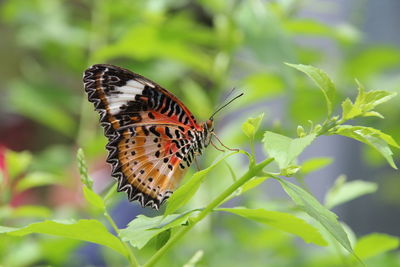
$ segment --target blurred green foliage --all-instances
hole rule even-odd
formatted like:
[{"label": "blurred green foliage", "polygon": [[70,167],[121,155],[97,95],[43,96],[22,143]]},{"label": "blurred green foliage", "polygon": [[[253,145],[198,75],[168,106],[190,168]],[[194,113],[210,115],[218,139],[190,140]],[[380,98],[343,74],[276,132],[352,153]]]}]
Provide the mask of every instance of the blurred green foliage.
[{"label": "blurred green foliage", "polygon": [[[111,63],[120,65],[155,80],[183,100],[199,120],[208,118],[216,106],[222,102],[233,86],[246,95],[222,111],[217,120],[217,133],[227,146],[251,150],[250,171],[268,153],[278,164],[266,168],[271,173],[296,177],[301,187],[280,176],[279,181],[297,205],[265,192],[278,184],[267,175],[259,175],[247,181],[225,200],[230,205],[244,207],[220,209],[206,217],[159,260],[159,266],[183,265],[192,266],[353,266],[359,263],[338,245],[356,253],[367,266],[400,266],[400,253],[391,251],[399,247],[399,238],[376,232],[358,238],[328,209],[373,192],[398,209],[400,200],[396,190],[400,185],[397,173],[385,167],[388,161],[393,168],[398,161],[398,150],[392,151],[388,145],[397,146],[400,111],[397,107],[398,97],[377,107],[400,90],[399,68],[400,64],[400,48],[392,46],[367,44],[360,25],[346,21],[333,25],[302,15],[303,9],[319,9],[306,1],[288,0],[269,1],[179,0],[140,0],[136,1],[84,0],[6,0],[0,7],[1,100],[0,115],[2,122],[0,146],[0,221],[0,244],[0,266],[33,266],[39,264],[59,266],[79,266],[92,264],[77,256],[84,243],[75,239],[101,244],[101,261],[108,266],[135,264],[134,254],[140,263],[146,262],[180,231],[195,224],[199,209],[204,207],[247,173],[246,152],[220,160],[220,152],[210,149],[200,158],[201,172],[187,174],[183,186],[175,193],[166,209],[167,217],[139,216],[120,231],[107,211],[125,196],[111,188],[108,194],[96,194],[109,184],[95,177],[104,176],[105,138],[98,124],[98,117],[84,96],[81,79],[83,70],[93,63]],[[326,194],[324,206],[318,202],[307,187],[309,174],[331,164],[333,160],[322,155],[299,163],[295,158],[321,134],[347,136],[368,144],[361,149],[365,167],[378,173],[379,181],[348,181],[341,176]],[[306,73],[311,79],[286,66],[285,62],[306,64],[292,66]],[[357,116],[357,126],[340,125]],[[77,147],[82,147],[87,159],[79,152],[78,161],[74,160]],[[296,235],[313,244],[303,245]],[[355,77],[361,82],[357,96]],[[263,135],[265,152],[260,152]],[[110,233],[111,227],[122,239]],[[134,246],[133,253],[124,240]],[[318,66],[329,74],[308,65]],[[318,45],[322,39],[328,47]],[[315,245],[329,245],[323,249]],[[32,233],[49,235],[27,235]]]}]

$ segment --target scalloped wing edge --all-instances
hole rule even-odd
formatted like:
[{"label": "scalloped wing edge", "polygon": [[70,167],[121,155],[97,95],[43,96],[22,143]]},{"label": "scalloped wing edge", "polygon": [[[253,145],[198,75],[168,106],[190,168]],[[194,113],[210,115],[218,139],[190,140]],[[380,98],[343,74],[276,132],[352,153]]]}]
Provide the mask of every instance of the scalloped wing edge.
[{"label": "scalloped wing edge", "polygon": [[120,137],[120,133],[114,130],[110,122],[107,121],[107,110],[97,93],[96,76],[96,65],[93,65],[84,72],[83,81],[85,90],[88,96],[88,100],[94,104],[95,110],[100,113],[100,124],[104,129],[104,133],[109,141],[105,147],[108,151],[107,162],[112,166],[111,176],[116,179],[118,184],[117,191],[120,192],[124,191],[127,193],[129,201],[138,201],[142,207],[149,206],[157,210],[170,196],[172,192],[167,192],[161,200],[153,198],[149,195],[139,191],[136,187],[127,182],[122,172],[117,170],[120,164],[120,163],[117,157],[118,150],[114,143],[117,142]]}]

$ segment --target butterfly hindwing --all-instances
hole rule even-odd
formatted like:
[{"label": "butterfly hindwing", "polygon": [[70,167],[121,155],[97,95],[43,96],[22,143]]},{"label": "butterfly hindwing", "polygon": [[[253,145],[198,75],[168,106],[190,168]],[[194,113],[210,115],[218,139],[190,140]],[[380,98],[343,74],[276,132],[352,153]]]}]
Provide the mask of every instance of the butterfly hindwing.
[{"label": "butterfly hindwing", "polygon": [[152,133],[147,127],[141,126],[136,129],[126,129],[118,140],[118,159],[119,163],[115,171],[124,174],[124,179],[121,180],[121,184],[119,191],[127,191],[130,199],[134,200],[138,199],[143,204],[153,201],[147,205],[153,204],[160,205],[173,192],[185,170],[189,164],[182,164],[190,159],[180,158],[183,154],[182,151],[190,154],[190,143],[180,145],[177,139],[165,137],[165,129],[171,129],[171,126],[149,126],[154,127]]},{"label": "butterfly hindwing", "polygon": [[98,64],[91,67],[85,71],[84,79],[85,89],[88,94],[89,101],[93,102],[101,116],[100,120],[105,130],[105,134],[109,140],[107,147],[109,154],[107,161],[113,165],[112,176],[118,179],[118,191],[127,191],[130,201],[137,200],[144,206],[151,206],[157,209],[169,196],[177,186],[185,170],[190,164],[194,156],[195,132],[202,130],[190,112],[175,96],[157,84],[139,75],[129,71],[112,65]]}]

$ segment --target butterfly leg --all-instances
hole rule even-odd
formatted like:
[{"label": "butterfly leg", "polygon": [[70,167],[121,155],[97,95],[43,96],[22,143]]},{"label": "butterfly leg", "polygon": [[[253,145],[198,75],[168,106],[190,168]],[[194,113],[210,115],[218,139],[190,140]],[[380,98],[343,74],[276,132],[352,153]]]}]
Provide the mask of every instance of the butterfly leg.
[{"label": "butterfly leg", "polygon": [[222,149],[217,147],[212,141],[212,139],[210,142],[213,147],[219,151],[224,152],[226,151]]},{"label": "butterfly leg", "polygon": [[197,157],[195,157],[199,154],[196,152],[195,153],[194,159],[197,170],[198,171],[200,171],[200,167],[198,161],[197,162]]},{"label": "butterfly leg", "polygon": [[[233,149],[228,147],[222,143],[222,142],[214,132],[211,132],[211,134],[213,134],[218,142],[225,148],[231,151],[239,151],[239,149]],[[214,147],[216,146],[214,145],[213,145]],[[218,150],[220,150],[219,148]]]}]

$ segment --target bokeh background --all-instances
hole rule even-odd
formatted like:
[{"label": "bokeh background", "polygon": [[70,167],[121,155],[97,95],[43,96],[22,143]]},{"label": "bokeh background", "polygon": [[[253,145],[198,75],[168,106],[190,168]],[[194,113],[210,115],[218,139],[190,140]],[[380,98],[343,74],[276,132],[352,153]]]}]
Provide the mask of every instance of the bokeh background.
[{"label": "bokeh background", "polygon": [[[98,124],[98,116],[84,94],[81,73],[90,65],[96,63],[111,63],[125,67],[156,81],[178,96],[200,120],[205,120],[234,87],[245,95],[222,112],[217,119],[216,133],[228,146],[249,149],[240,127],[247,117],[265,113],[263,128],[294,137],[297,125],[308,125],[308,119],[318,123],[325,115],[323,97],[306,77],[286,66],[284,62],[308,64],[322,68],[332,77],[338,89],[337,104],[346,97],[357,95],[355,77],[369,90],[378,89],[400,92],[400,2],[396,0],[323,0],[230,1],[220,0],[122,0],[118,1],[104,0],[4,0],[0,5],[0,161],[7,149],[15,151],[16,165],[27,165],[14,178],[2,181],[0,219],[1,224],[20,226],[46,218],[88,218],[92,212],[83,203],[75,156],[78,146],[83,148],[88,159],[90,175],[94,178],[96,191],[100,192],[111,186],[110,169],[106,163],[105,138]],[[320,201],[339,175],[344,174],[349,178],[372,181],[379,186],[376,192],[338,207],[334,210],[357,236],[377,232],[400,235],[400,174],[391,169],[379,154],[366,146],[343,137],[321,137],[301,156],[300,161],[315,157],[330,157],[330,166],[306,176],[305,182]],[[203,266],[292,266],[336,266],[334,251],[305,245],[287,234],[234,217],[221,215],[210,218],[195,229],[159,266],[177,266],[185,262],[199,249],[204,250]],[[0,242],[0,266],[33,266],[50,263],[56,266],[122,266],[127,263],[112,252],[94,245],[44,236],[34,236],[20,239],[1,236]],[[386,119],[364,118],[357,123],[378,128],[400,141],[398,97],[378,108]],[[261,189],[241,199],[250,207],[283,207],[289,201],[276,184],[267,183]],[[200,207],[230,182],[225,179],[228,169],[222,166],[216,169],[189,205]],[[123,227],[138,214],[157,215],[153,210],[140,208],[136,203],[128,203],[123,193],[117,195],[111,212],[119,227]],[[379,258],[388,266],[400,266],[399,256],[395,253]],[[201,166],[208,166],[219,152],[209,149],[200,161]],[[231,159],[236,173],[244,172],[245,160],[240,158]],[[143,258],[154,253],[156,248],[148,246],[140,253]],[[22,183],[17,179],[29,176],[28,182]],[[399,163],[399,153],[395,152],[395,161]]]}]

